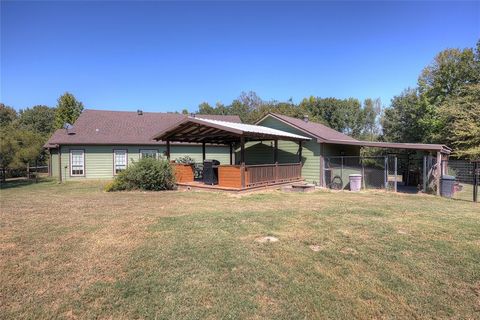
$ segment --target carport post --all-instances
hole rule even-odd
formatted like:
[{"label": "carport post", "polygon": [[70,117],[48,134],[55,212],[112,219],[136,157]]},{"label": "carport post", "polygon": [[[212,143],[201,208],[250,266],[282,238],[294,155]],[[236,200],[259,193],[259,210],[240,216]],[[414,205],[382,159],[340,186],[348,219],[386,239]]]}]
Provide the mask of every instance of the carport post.
[{"label": "carport post", "polygon": [[426,193],[427,191],[427,156],[424,155],[423,160],[423,192]]},{"label": "carport post", "polygon": [[298,151],[299,159],[299,163],[302,163],[302,142],[304,141],[300,140],[299,139],[298,145],[299,143]]},{"label": "carport post", "polygon": [[167,160],[170,161],[170,142],[168,139],[166,142],[166,152]]},{"label": "carport post", "polygon": [[394,176],[395,174],[394,181],[394,191],[397,192],[397,156],[395,156],[394,161]]},{"label": "carport post", "polygon": [[241,146],[240,153],[240,165],[241,181],[241,185],[242,189],[244,189],[246,185],[245,178],[245,137],[243,136],[241,136],[240,141],[240,148]]},{"label": "carport post", "polygon": [[206,157],[206,146],[205,142],[202,142],[202,160],[205,161]]},{"label": "carport post", "polygon": [[233,165],[233,146],[231,142],[229,146],[230,152],[230,165]]}]

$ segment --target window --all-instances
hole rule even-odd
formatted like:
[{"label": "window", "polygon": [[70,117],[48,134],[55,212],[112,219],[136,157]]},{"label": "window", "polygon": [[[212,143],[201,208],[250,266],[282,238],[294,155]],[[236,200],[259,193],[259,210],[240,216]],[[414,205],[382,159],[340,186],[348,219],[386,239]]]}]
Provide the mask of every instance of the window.
[{"label": "window", "polygon": [[71,176],[84,176],[84,150],[70,150],[71,164]]},{"label": "window", "polygon": [[114,174],[117,174],[122,171],[126,169],[127,163],[127,150],[114,150]]},{"label": "window", "polygon": [[142,158],[157,158],[157,150],[151,149],[143,149],[145,150],[140,150],[141,159]]}]

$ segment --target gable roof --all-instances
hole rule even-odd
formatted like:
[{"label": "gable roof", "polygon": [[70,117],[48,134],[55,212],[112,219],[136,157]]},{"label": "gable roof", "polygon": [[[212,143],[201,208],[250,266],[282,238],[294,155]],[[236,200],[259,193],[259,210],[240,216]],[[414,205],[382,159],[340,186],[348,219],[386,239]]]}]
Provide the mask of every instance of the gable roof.
[{"label": "gable roof", "polygon": [[[162,145],[166,142],[153,140],[152,136],[187,118],[187,115],[172,113],[144,112],[141,116],[134,112],[93,110],[88,109],[83,111],[73,126],[75,133],[69,135],[65,129],[57,129],[44,146],[47,148],[51,148],[57,145]],[[226,122],[241,123],[239,116],[221,115],[197,115],[207,119],[221,120]]]},{"label": "gable roof", "polygon": [[307,122],[301,119],[291,117],[279,114],[273,113],[269,113],[264,117],[255,123],[258,124],[268,117],[272,117],[284,122],[293,127],[316,138],[321,142],[328,142],[329,140],[356,141],[357,140],[347,135],[333,129],[325,125],[318,123],[309,121]]}]

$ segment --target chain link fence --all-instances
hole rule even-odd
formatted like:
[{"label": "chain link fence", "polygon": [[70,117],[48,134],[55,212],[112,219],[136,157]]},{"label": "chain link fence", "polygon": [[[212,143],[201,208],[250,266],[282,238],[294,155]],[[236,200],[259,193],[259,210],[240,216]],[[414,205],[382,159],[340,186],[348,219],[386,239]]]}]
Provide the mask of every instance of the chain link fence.
[{"label": "chain link fence", "polygon": [[348,156],[337,156],[335,157],[326,157],[324,160],[324,185],[332,189],[339,190],[350,189],[349,176],[353,174],[358,174],[362,176],[362,189],[383,189],[396,191],[398,183],[402,182],[402,176],[398,175],[397,166],[397,158],[393,156],[370,157]]},{"label": "chain link fence", "polygon": [[453,198],[470,201],[478,202],[478,186],[480,182],[480,164],[478,161],[458,160],[449,160],[447,161],[443,161],[442,170],[442,175],[450,175],[455,177],[454,193]]}]

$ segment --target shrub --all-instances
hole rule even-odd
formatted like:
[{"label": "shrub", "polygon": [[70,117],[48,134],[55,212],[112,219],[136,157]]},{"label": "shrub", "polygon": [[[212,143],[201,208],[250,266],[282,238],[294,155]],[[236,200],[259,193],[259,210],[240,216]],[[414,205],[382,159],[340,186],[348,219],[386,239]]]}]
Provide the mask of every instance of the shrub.
[{"label": "shrub", "polygon": [[132,163],[128,168],[117,175],[114,180],[105,187],[106,192],[107,191],[138,190],[151,190],[155,191],[164,190],[171,190],[175,188],[175,178],[174,171],[169,162],[163,159],[159,160],[152,158],[144,158],[140,160]]},{"label": "shrub", "polygon": [[191,157],[187,155],[186,155],[182,157],[180,157],[175,159],[175,163],[184,164],[195,164],[195,160]]}]

